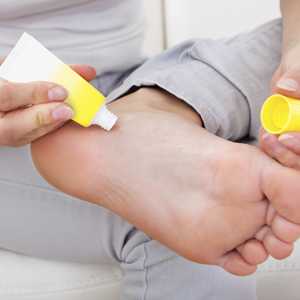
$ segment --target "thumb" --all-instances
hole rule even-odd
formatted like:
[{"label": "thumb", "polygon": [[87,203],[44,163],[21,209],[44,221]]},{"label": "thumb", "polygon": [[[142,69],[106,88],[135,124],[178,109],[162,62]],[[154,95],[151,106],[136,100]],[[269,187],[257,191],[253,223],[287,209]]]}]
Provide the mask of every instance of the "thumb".
[{"label": "thumb", "polygon": [[287,96],[300,99],[300,67],[298,67],[298,68],[290,70],[283,74],[275,83],[274,88],[274,92],[277,93]]}]

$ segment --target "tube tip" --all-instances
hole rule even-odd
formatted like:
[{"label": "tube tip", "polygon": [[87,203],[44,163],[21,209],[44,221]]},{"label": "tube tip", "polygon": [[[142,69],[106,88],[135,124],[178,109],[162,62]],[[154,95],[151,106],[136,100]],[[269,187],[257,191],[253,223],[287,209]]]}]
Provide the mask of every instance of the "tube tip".
[{"label": "tube tip", "polygon": [[94,125],[98,125],[102,127],[104,129],[108,131],[109,131],[113,128],[116,123],[118,119],[118,117],[108,110],[106,106],[105,105],[101,107],[101,108],[97,113],[92,123]]}]

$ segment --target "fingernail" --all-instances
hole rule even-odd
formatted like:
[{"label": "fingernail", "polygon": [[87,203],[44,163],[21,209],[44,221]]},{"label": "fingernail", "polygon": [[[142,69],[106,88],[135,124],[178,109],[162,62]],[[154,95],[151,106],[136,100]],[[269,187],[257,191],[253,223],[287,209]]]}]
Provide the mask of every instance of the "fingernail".
[{"label": "fingernail", "polygon": [[57,86],[52,88],[48,91],[48,99],[51,101],[61,101],[66,99],[68,95],[68,93],[63,87]]},{"label": "fingernail", "polygon": [[282,135],[277,139],[281,142],[282,142],[294,140],[294,137],[292,135],[288,134],[284,134]]},{"label": "fingernail", "polygon": [[298,90],[299,90],[299,86],[298,82],[292,79],[286,78],[281,80],[277,83],[277,87],[283,90],[294,92]]},{"label": "fingernail", "polygon": [[290,134],[283,134],[285,135],[281,135],[278,140],[284,145],[289,146],[300,146],[300,139]]},{"label": "fingernail", "polygon": [[68,120],[72,118],[73,116],[73,112],[71,108],[67,106],[63,105],[65,106],[60,106],[53,110],[52,112],[52,116],[55,121],[59,121]]}]

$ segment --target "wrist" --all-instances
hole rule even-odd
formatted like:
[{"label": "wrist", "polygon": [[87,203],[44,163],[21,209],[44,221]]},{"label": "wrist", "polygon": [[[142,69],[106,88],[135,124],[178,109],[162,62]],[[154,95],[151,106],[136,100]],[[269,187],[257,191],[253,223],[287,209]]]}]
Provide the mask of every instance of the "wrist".
[{"label": "wrist", "polygon": [[202,126],[202,121],[200,116],[191,106],[187,104],[183,101],[175,96],[159,88],[153,87],[144,87],[110,104],[112,110],[116,112],[133,111],[156,111],[160,112],[173,113],[185,119]]},{"label": "wrist", "polygon": [[300,5],[298,0],[281,0],[282,24],[283,22],[283,54],[294,48],[294,47],[300,43],[299,32],[300,34],[299,28],[300,24],[299,15]]}]

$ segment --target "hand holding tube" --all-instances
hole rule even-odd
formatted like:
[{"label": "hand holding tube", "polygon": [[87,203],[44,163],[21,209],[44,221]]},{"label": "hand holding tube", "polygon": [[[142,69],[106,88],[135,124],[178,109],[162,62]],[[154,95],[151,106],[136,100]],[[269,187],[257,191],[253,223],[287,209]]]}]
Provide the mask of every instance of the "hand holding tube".
[{"label": "hand holding tube", "polygon": [[[15,83],[6,80],[0,79],[0,145],[5,146],[21,146],[30,143],[61,126],[73,116],[73,112],[69,106],[62,103],[67,97],[68,93],[64,88],[56,84],[48,82]],[[87,80],[92,80],[95,76],[95,72],[93,68],[86,66],[81,66],[72,66],[73,70],[82,76]]]}]

